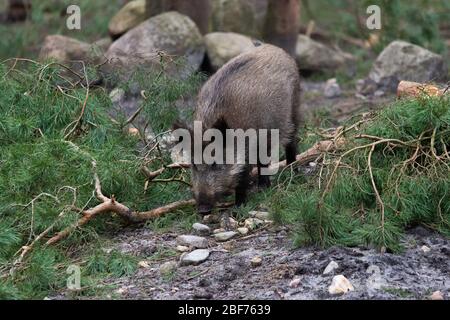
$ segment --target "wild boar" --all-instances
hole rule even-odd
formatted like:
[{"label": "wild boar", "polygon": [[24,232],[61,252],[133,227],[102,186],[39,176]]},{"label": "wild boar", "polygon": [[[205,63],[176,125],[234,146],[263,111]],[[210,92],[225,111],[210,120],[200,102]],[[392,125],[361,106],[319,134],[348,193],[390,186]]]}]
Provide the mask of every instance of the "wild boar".
[{"label": "wild boar", "polygon": [[[301,121],[300,104],[300,79],[296,62],[286,52],[279,48],[268,44],[263,44],[248,52],[240,55],[230,61],[225,65],[204,84],[198,96],[196,108],[194,114],[194,121],[201,122],[204,131],[212,128],[218,129],[225,134],[227,129],[279,130],[279,145],[285,148],[286,157],[289,164],[295,162],[297,151],[297,131]],[[192,164],[192,187],[199,214],[209,214],[218,202],[222,201],[224,197],[235,193],[236,205],[242,205],[246,200],[246,196],[249,183],[251,164],[247,163],[243,164],[234,163],[230,164]],[[259,174],[258,182],[260,186],[270,185],[270,177]],[[258,158],[257,166],[260,173],[267,163],[262,164]],[[237,151],[248,153],[249,149],[248,144],[245,151]],[[268,149],[272,142],[269,135]]]}]

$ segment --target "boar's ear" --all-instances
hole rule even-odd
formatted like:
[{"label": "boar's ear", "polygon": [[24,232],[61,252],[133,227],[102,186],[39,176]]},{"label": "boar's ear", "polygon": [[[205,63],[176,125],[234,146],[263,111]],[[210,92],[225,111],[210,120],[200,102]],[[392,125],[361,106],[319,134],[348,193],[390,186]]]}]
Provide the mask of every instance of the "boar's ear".
[{"label": "boar's ear", "polygon": [[212,127],[213,128],[218,130],[222,133],[225,138],[226,135],[226,130],[229,129],[229,128],[226,122],[223,118],[220,118],[220,119],[216,121]]},{"label": "boar's ear", "polygon": [[[193,131],[191,127],[186,123],[185,122],[180,120],[176,120],[172,125],[172,131],[177,131],[175,130],[182,129],[187,130],[190,132],[190,136],[193,137]],[[179,142],[182,142],[182,138],[180,135],[179,140]]]},{"label": "boar's ear", "polygon": [[174,131],[178,129],[188,129],[187,124],[179,119],[175,121],[172,125],[172,131]]}]

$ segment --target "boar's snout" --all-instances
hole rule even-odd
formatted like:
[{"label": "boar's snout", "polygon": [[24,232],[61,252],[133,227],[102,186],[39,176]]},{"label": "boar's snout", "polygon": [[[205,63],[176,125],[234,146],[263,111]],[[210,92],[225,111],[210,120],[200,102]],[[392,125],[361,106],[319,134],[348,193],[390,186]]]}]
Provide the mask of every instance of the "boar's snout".
[{"label": "boar's snout", "polygon": [[199,214],[204,215],[212,214],[210,213],[214,210],[214,206],[213,204],[203,203],[199,203],[197,206],[197,210]]}]

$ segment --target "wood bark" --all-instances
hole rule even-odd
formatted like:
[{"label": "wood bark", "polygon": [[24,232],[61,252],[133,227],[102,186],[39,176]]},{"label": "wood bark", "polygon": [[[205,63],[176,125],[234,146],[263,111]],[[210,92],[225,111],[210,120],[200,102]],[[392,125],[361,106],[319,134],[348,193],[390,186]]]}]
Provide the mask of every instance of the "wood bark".
[{"label": "wood bark", "polygon": [[267,15],[264,28],[264,40],[282,48],[290,54],[294,56],[295,54],[297,40],[300,27],[300,5],[298,0],[269,0]]},{"label": "wood bark", "polygon": [[201,33],[205,34],[209,32],[209,19],[211,12],[211,5],[210,0],[147,0],[146,4],[146,8],[147,16],[150,17],[169,11],[176,11],[180,13],[190,17],[197,25]]},{"label": "wood bark", "polygon": [[17,22],[26,20],[30,12],[31,8],[31,1],[29,0],[9,0],[8,4],[7,15],[7,20],[10,22]]},{"label": "wood bark", "polygon": [[407,81],[401,81],[398,86],[397,93],[398,98],[407,97],[417,97],[424,94],[430,96],[441,96],[445,94],[448,90],[439,88],[433,85],[419,83]]}]

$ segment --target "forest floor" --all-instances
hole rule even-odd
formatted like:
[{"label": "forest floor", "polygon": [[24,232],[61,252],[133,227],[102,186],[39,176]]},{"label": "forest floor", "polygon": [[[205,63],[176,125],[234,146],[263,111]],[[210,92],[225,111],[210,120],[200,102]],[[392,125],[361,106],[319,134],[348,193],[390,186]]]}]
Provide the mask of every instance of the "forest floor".
[{"label": "forest floor", "polygon": [[[197,266],[181,266],[178,262],[182,253],[176,251],[178,235],[187,233],[173,229],[168,232],[162,232],[144,227],[131,227],[106,235],[104,250],[115,250],[138,257],[140,268],[131,276],[104,279],[99,286],[99,294],[87,299],[217,299],[229,300],[234,299],[427,299],[434,291],[440,291],[447,300],[450,294],[450,240],[419,226],[408,231],[403,240],[404,252],[399,254],[383,253],[371,248],[358,247],[354,248],[332,247],[324,250],[316,247],[294,247],[289,227],[273,225],[223,243],[216,242],[212,236],[208,236],[210,256],[205,262]],[[314,87],[321,88],[317,84],[307,83],[302,105],[313,114],[326,112],[330,122],[336,122],[349,115],[392,101],[393,96],[371,100],[355,97],[354,93],[345,93],[340,98],[326,99],[320,96],[319,89],[315,94]],[[334,276],[340,274],[350,280],[355,290],[341,296],[332,296],[327,292]],[[53,299],[73,299],[74,292],[66,291],[49,297]],[[338,268],[329,274],[323,275],[324,270],[331,261],[338,263]],[[253,267],[250,261],[256,257],[262,258],[261,266]],[[317,119],[323,119],[323,114],[319,114]],[[168,273],[162,270],[170,266]]]},{"label": "forest floor", "polygon": [[[170,274],[162,273],[163,266],[171,263],[175,266],[181,254],[176,252],[176,233],[159,234],[144,228],[127,229],[111,235],[114,240],[107,250],[115,249],[124,253],[138,256],[146,262],[134,275],[120,278],[103,279],[103,294],[88,299],[156,299],[160,300],[197,299],[245,300],[262,299],[426,299],[435,291],[440,291],[448,299],[450,292],[450,240],[442,237],[421,227],[417,227],[409,231],[402,242],[406,249],[402,254],[381,253],[373,249],[361,247],[352,248],[332,247],[324,250],[314,247],[294,248],[287,228],[274,226],[245,237],[238,238],[224,243],[216,243],[211,237],[209,241],[211,254],[205,262],[197,266],[176,266]],[[354,286],[355,290],[341,296],[332,296],[328,292],[333,276],[343,274]],[[333,272],[324,276],[323,271],[331,261],[335,261],[339,267]],[[252,267],[251,260],[257,256],[262,258],[261,266]],[[71,298],[69,291],[52,297],[52,299],[62,299]],[[290,284],[297,278],[298,285]],[[430,248],[428,252],[424,251],[423,246]]]}]

